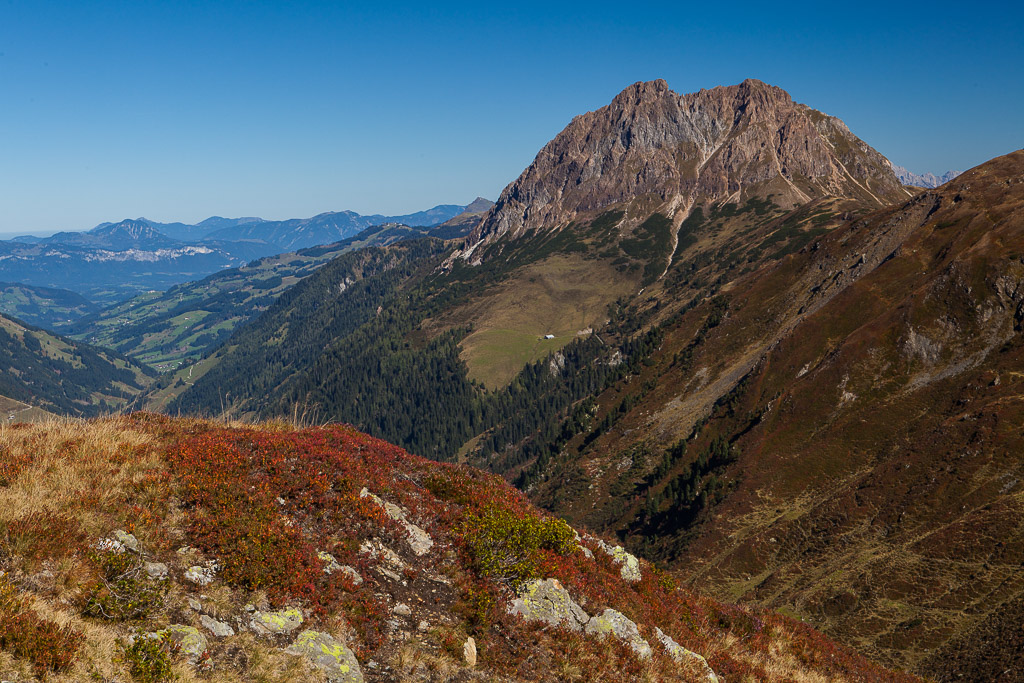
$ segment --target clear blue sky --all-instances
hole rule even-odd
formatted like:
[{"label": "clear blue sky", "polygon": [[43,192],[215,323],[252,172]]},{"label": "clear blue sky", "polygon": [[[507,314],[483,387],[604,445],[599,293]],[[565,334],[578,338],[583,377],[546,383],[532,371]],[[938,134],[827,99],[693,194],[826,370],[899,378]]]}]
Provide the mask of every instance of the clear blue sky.
[{"label": "clear blue sky", "polygon": [[0,0],[0,233],[88,228],[102,221],[141,216],[163,221],[196,221],[211,215],[257,215],[276,220],[334,210],[395,214],[497,194],[574,115],[602,106],[632,81],[665,78],[678,93],[755,78],[786,88],[796,100],[844,119],[853,131],[896,163],[918,172],[964,169],[1024,145],[1024,13],[1018,3],[888,3],[868,6],[845,3],[577,3],[457,3],[151,2],[30,2]]}]

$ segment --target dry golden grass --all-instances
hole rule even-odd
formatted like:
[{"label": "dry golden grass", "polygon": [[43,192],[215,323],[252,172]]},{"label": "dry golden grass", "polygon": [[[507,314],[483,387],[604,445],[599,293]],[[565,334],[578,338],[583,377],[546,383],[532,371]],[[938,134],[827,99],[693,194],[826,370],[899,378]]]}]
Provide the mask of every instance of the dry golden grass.
[{"label": "dry golden grass", "polygon": [[53,420],[18,429],[6,427],[0,428],[0,452],[30,454],[33,460],[9,486],[0,489],[0,521],[9,521],[33,512],[53,512],[73,515],[89,535],[97,535],[111,531],[113,512],[130,497],[130,489],[142,483],[146,475],[162,469],[161,459],[151,437],[132,428],[125,419],[117,418],[99,421]]},{"label": "dry golden grass", "polygon": [[[40,617],[61,625],[69,625],[86,636],[76,663],[69,672],[49,675],[48,681],[130,681],[127,667],[120,660],[123,640],[137,630],[152,630],[170,622],[172,608],[177,607],[179,615],[188,596],[175,585],[149,623],[114,623],[81,617],[76,606],[83,585],[92,575],[80,553],[35,565],[17,557],[2,533],[8,523],[36,512],[56,513],[77,520],[91,543],[119,528],[132,529],[133,516],[125,511],[130,504],[164,517],[161,530],[172,534],[181,521],[181,514],[168,506],[167,489],[158,477],[165,470],[156,438],[134,427],[127,418],[118,417],[99,420],[52,419],[36,425],[0,426],[0,458],[14,460],[28,456],[28,462],[0,491],[0,573],[9,572],[32,597],[32,608]],[[225,667],[201,674],[183,660],[174,664],[175,679],[181,683],[255,681],[270,683],[325,680],[322,673],[312,670],[303,658],[292,656],[244,632],[231,640],[233,659],[242,664],[237,670]],[[30,663],[0,650],[0,679],[14,681],[35,680]],[[222,586],[211,586],[204,594],[204,610],[215,617],[229,613],[232,591]],[[145,545],[145,530],[134,529]],[[211,649],[222,645],[210,636]]]}]

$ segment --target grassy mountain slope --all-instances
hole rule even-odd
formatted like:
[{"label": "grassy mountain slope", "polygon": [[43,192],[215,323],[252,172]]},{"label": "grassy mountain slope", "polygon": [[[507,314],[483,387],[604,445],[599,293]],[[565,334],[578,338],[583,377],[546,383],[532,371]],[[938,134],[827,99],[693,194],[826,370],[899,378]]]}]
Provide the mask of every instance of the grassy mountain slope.
[{"label": "grassy mountain slope", "polygon": [[1014,662],[1013,638],[971,656],[1024,600],[1020,466],[1020,334],[1024,295],[1024,152],[1016,152],[976,168],[937,191],[924,192],[901,206],[849,223],[789,257],[723,286],[718,297],[663,323],[661,344],[634,376],[597,396],[578,427],[547,461],[535,461],[522,480],[532,485],[534,498],[575,522],[618,533],[634,548],[669,562],[693,582],[728,597],[792,610],[862,651],[951,680],[979,680],[975,664],[995,673]]},{"label": "grassy mountain slope", "polygon": [[128,359],[111,352],[73,341],[0,315],[0,396],[56,413],[77,416],[91,416],[120,409],[130,404],[151,382],[154,373]]},{"label": "grassy mountain slope", "polygon": [[[500,479],[463,466],[438,465],[342,426],[297,430],[282,424],[235,426],[138,414],[131,417],[0,429],[0,557],[0,675],[9,680],[46,680],[323,681],[326,674],[313,661],[335,663],[335,679],[376,681],[421,680],[582,681],[605,680],[707,680],[707,670],[693,654],[674,659],[658,639],[657,629],[705,659],[725,681],[915,681],[915,677],[887,671],[800,623],[771,612],[721,603],[679,586],[643,561],[636,564],[630,581],[595,537],[576,538],[568,525],[545,516]],[[552,627],[508,612],[513,599],[538,579],[556,579],[584,617],[612,608],[637,626],[636,636],[650,649],[641,655],[617,636]],[[313,640],[317,647],[294,654],[297,645]]]}]

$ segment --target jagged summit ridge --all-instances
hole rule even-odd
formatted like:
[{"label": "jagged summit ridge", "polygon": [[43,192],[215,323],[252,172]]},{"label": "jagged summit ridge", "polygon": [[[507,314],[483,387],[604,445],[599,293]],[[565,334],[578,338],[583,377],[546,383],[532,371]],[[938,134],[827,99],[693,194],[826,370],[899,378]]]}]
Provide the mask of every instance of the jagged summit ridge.
[{"label": "jagged summit ridge", "polygon": [[818,196],[854,196],[880,206],[907,195],[886,158],[855,136],[840,120],[794,102],[786,91],[750,78],[737,85],[718,87],[682,96],[672,91],[664,80],[633,83],[616,96],[608,106],[577,117],[539,152],[532,164],[509,186],[470,236],[470,247],[495,240],[505,234],[519,236],[530,229],[556,227],[583,213],[646,195],[669,205],[669,214],[684,214],[698,199],[735,202],[772,193],[781,205],[798,205]]}]

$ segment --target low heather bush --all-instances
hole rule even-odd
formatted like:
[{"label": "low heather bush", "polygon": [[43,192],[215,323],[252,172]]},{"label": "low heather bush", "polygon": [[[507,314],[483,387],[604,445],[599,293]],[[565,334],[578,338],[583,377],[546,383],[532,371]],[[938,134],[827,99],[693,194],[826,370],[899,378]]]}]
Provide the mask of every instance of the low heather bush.
[{"label": "low heather bush", "polygon": [[68,626],[63,626],[39,617],[18,594],[17,589],[0,576],[0,647],[11,652],[14,656],[28,660],[37,676],[44,678],[48,672],[62,672],[72,668],[84,638],[83,634]]}]

